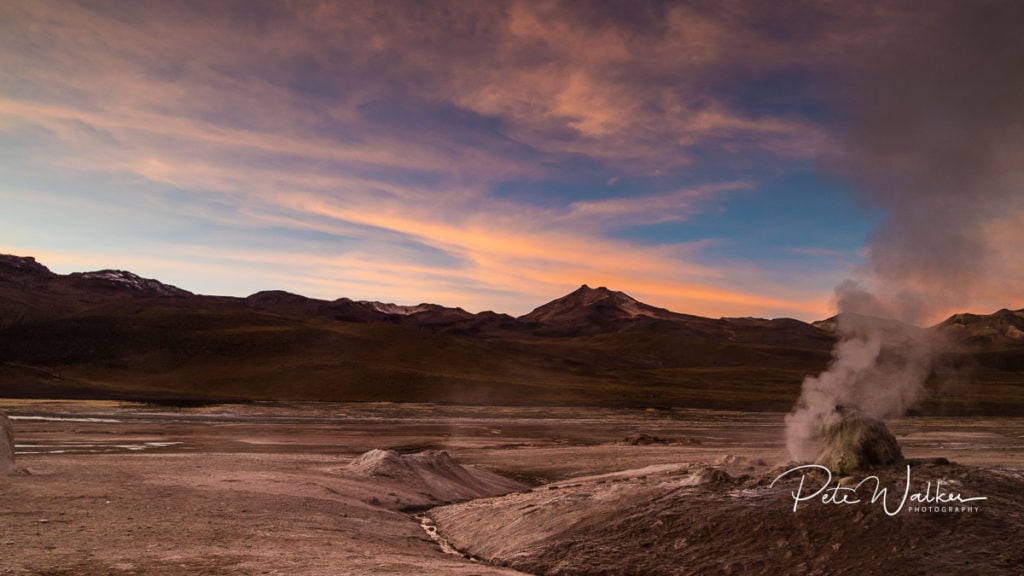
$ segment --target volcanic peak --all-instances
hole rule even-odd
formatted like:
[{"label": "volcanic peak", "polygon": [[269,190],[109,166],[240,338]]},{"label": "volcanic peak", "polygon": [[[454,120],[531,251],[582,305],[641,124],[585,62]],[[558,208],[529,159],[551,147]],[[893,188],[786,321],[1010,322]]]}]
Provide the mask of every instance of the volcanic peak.
[{"label": "volcanic peak", "polygon": [[610,318],[629,319],[641,316],[660,318],[671,316],[671,312],[642,303],[622,292],[609,290],[605,287],[591,288],[585,284],[572,293],[541,306],[519,318],[524,321],[545,323],[582,314],[590,315],[599,314]]}]

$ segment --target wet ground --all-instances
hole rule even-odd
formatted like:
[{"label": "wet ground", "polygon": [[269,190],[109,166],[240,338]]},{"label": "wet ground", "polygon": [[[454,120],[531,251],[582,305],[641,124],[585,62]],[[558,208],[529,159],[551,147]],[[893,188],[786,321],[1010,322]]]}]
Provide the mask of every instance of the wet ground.
[{"label": "wet ground", "polygon": [[[378,447],[406,453],[445,448],[457,462],[497,472],[533,486],[658,465],[679,470],[715,465],[731,474],[766,471],[785,462],[782,414],[675,410],[623,410],[567,408],[512,408],[379,404],[261,404],[172,409],[136,404],[0,400],[0,410],[13,418],[18,466],[28,469],[29,475],[0,477],[0,574],[516,574],[446,553],[422,528],[416,514],[438,502],[387,481],[346,476],[344,468],[355,456]],[[1024,470],[1024,418],[914,418],[889,422],[907,458],[944,457],[966,466]]]}]

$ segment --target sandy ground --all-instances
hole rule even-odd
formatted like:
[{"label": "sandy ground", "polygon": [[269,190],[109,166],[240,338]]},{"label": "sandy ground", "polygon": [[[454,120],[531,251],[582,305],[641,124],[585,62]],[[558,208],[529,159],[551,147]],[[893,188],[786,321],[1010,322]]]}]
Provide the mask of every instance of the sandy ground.
[{"label": "sandy ground", "polygon": [[[0,574],[522,574],[446,553],[424,532],[416,515],[444,499],[393,479],[358,476],[345,469],[362,453],[379,447],[407,453],[444,448],[456,462],[499,473],[536,488],[498,501],[549,493],[547,484],[626,486],[607,479],[574,479],[660,465],[648,474],[624,474],[641,493],[659,473],[680,481],[709,464],[733,475],[766,471],[784,462],[782,414],[551,408],[498,408],[379,404],[265,404],[170,410],[132,404],[0,400],[0,410],[13,417],[18,466],[30,474],[0,477]],[[1024,419],[913,418],[890,423],[908,458],[944,457],[966,466],[1009,471],[1002,489],[1020,492],[1021,481],[1011,473],[1024,469]],[[638,433],[653,435],[669,443],[634,446],[622,440]],[[778,519],[791,513],[784,491],[761,506],[778,506]],[[687,522],[714,522],[710,509],[704,517],[688,516]],[[563,573],[603,573],[600,564],[592,567]],[[792,553],[813,556],[809,545]],[[1009,518],[1009,528],[1018,530],[1020,519]],[[761,565],[762,573],[773,573],[771,563]]]}]

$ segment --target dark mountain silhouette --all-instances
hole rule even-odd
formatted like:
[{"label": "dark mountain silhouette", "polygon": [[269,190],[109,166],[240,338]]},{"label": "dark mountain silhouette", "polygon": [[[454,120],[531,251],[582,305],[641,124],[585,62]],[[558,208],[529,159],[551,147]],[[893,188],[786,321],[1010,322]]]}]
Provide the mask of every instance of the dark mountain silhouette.
[{"label": "dark mountain silhouette", "polygon": [[[794,319],[706,318],[656,308],[606,288],[583,287],[518,318],[487,311],[478,314],[434,304],[408,306],[343,298],[328,302],[282,291],[261,291],[246,298],[203,296],[128,272],[115,270],[57,275],[31,258],[0,255],[0,396],[120,398],[156,401],[290,399],[345,401],[397,401],[638,406],[686,406],[786,410],[794,403],[803,377],[821,371],[828,363],[835,335]],[[1019,373],[1007,378],[1005,367],[1017,361],[998,352],[984,364],[997,384],[985,393],[998,395],[1019,384]],[[1017,324],[1008,317],[1004,337]]]},{"label": "dark mountain silhouette", "polygon": [[531,328],[534,333],[552,336],[576,336],[618,331],[642,329],[654,325],[657,321],[680,322],[700,322],[708,319],[678,314],[642,303],[622,292],[613,291],[603,287],[593,289],[585,284],[575,291],[548,303],[519,318]]},{"label": "dark mountain silhouette", "polygon": [[130,272],[121,270],[101,270],[96,272],[76,273],[70,274],[68,278],[76,285],[86,290],[94,289],[114,291],[129,290],[145,296],[184,298],[195,295],[191,292],[151,279],[142,278]]},{"label": "dark mountain silhouette", "polygon": [[523,321],[541,324],[585,324],[589,323],[600,324],[634,320],[638,318],[658,318],[673,319],[680,316],[664,309],[653,307],[638,301],[624,293],[610,290],[604,287],[593,289],[583,284],[579,289],[563,297],[550,302],[521,317]]},{"label": "dark mountain silhouette", "polygon": [[871,323],[884,329],[928,333],[942,337],[946,342],[972,349],[999,349],[1024,347],[1024,309],[1013,311],[1005,308],[991,314],[958,313],[929,328],[921,328],[905,325],[897,320],[871,317],[850,313],[845,313],[811,323],[814,327],[833,334],[837,333],[842,322],[857,323]]},{"label": "dark mountain silhouette", "polygon": [[601,287],[594,289],[584,284],[574,292],[539,307],[518,319],[534,334],[549,336],[582,336],[613,332],[647,332],[670,333],[725,342],[755,343],[813,349],[828,349],[833,343],[832,335],[804,322],[792,319],[728,318],[715,319],[678,313],[645,304],[624,293]]},{"label": "dark mountain silhouette", "polygon": [[989,349],[996,348],[1017,347],[1024,348],[1024,309],[1014,311],[1003,309],[987,316],[967,313],[956,314],[934,327],[937,331],[955,341],[971,347]]}]

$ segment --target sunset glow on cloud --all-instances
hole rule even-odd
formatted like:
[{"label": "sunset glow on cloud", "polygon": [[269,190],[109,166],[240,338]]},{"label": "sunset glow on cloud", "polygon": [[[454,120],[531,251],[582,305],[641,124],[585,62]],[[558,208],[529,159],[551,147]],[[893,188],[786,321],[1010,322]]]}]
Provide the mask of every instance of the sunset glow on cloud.
[{"label": "sunset glow on cloud", "polygon": [[[833,286],[867,266],[866,247],[894,207],[855,195],[859,183],[843,174],[848,151],[842,84],[862,71],[854,55],[876,51],[910,16],[894,10],[780,3],[771,9],[754,2],[490,2],[287,2],[135,3],[37,0],[0,5],[0,252],[34,256],[61,273],[117,266],[201,293],[244,295],[263,289],[284,289],[315,297],[420,302],[521,314],[584,283],[612,288],[674,311],[711,316],[792,316],[811,321],[831,315]],[[982,223],[988,236],[1005,245],[1020,238],[1019,204]],[[985,281],[965,305],[1015,306],[1024,300],[1004,283]],[[1012,261],[1016,253],[1003,248],[993,260]]]}]

